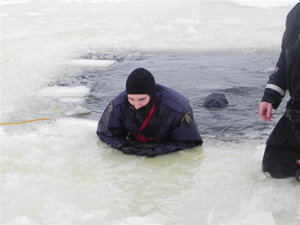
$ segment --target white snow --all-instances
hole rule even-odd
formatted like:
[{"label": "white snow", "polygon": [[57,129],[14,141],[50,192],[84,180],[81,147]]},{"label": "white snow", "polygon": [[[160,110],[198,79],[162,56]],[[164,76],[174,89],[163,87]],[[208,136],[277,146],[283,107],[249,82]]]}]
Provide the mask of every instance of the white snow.
[{"label": "white snow", "polygon": [[46,87],[40,90],[39,90],[37,94],[44,97],[54,97],[52,98],[59,97],[68,97],[68,98],[72,97],[76,98],[80,97],[84,97],[85,95],[89,93],[89,88],[88,88],[84,86],[77,86],[73,87],[59,86],[55,85],[51,87]]},{"label": "white snow", "polygon": [[[298,225],[300,221],[300,194],[299,183],[293,178],[278,180],[270,178],[261,172],[261,163],[265,140],[253,140],[243,143],[225,143],[219,140],[206,139],[202,147],[150,159],[142,157],[125,155],[100,142],[96,134],[97,121],[55,116],[50,120],[21,125],[0,126],[1,152],[1,224],[7,224],[184,224],[283,224]],[[298,1],[286,0],[174,1],[152,1],[50,0],[0,0],[1,14],[1,64],[0,123],[5,119],[29,119],[46,112],[52,102],[63,104],[76,104],[90,92],[86,86],[64,87],[47,85],[66,76],[77,76],[81,68],[66,69],[67,63],[91,51],[102,52],[114,52],[125,55],[138,52],[222,51],[249,51],[260,52],[279,51],[287,13]],[[74,107],[69,113],[88,112],[83,109]]]},{"label": "white snow", "polygon": [[294,0],[284,0],[286,1],[280,0],[262,0],[264,1],[258,0],[228,0],[242,6],[255,7],[267,8],[268,7],[279,7],[288,6],[292,6],[297,2]]},{"label": "white snow", "polygon": [[101,68],[102,69],[106,69],[113,65],[113,64],[117,62],[114,60],[102,60],[84,59],[74,59],[67,63],[67,65],[73,66],[86,67],[96,67],[97,69]]}]

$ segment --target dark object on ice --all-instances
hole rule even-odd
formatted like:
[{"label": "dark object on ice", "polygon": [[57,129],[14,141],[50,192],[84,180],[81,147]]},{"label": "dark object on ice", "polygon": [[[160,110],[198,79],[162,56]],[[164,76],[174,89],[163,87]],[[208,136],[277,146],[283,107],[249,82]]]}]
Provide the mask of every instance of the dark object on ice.
[{"label": "dark object on ice", "polygon": [[224,94],[218,93],[212,93],[212,94],[206,97],[203,106],[207,108],[221,108],[225,107],[228,103],[228,102]]}]

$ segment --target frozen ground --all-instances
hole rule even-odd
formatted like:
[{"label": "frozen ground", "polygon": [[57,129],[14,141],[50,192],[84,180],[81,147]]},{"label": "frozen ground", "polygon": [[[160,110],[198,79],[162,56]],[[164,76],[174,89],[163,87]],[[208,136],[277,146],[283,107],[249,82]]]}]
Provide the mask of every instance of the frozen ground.
[{"label": "frozen ground", "polygon": [[[257,114],[259,102],[268,76],[274,67],[278,55],[286,14],[297,1],[286,0],[178,1],[144,1],[56,0],[52,1],[34,0],[0,0],[1,18],[1,122],[21,121],[41,117],[50,117],[51,121],[42,121],[28,124],[0,127],[1,149],[1,224],[212,224],[300,224],[300,188],[294,178],[279,180],[271,179],[260,171],[265,140],[283,111],[284,103],[276,113],[274,121],[267,124],[261,122]],[[139,66],[147,68],[155,74],[158,82],[176,88],[190,99],[204,142],[202,147],[150,159],[125,155],[99,142],[95,133],[99,116],[112,97],[124,88],[126,77],[130,71]],[[117,63],[105,70],[94,67],[78,67],[68,62],[89,54],[96,55],[103,59],[116,59]],[[229,102],[228,108],[210,111],[202,107],[204,98],[212,92],[224,92]]]}]

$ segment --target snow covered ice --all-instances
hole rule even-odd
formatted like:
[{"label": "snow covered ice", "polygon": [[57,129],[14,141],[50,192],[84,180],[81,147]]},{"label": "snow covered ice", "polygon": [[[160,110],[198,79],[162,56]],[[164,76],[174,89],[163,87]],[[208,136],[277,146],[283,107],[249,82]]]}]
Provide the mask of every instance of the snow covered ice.
[{"label": "snow covered ice", "polygon": [[[44,117],[51,120],[18,125],[0,126],[1,150],[1,224],[179,224],[283,224],[300,225],[300,194],[299,183],[293,178],[278,180],[269,177],[261,172],[261,161],[266,139],[284,110],[284,101],[277,111],[273,122],[265,124],[259,120],[258,107],[268,76],[275,66],[279,54],[286,14],[299,1],[286,0],[154,1],[88,0],[0,0],[1,22],[1,96],[0,122],[21,121]],[[124,88],[126,77],[135,67],[144,67],[153,72],[158,82],[180,91],[190,99],[205,144],[201,147],[158,157],[152,159],[126,155],[101,143],[96,135],[97,121],[111,98]],[[224,93],[229,101],[228,106],[221,110],[207,110],[202,105],[205,97],[214,92]],[[115,61],[104,68],[99,67],[98,60]]]}]

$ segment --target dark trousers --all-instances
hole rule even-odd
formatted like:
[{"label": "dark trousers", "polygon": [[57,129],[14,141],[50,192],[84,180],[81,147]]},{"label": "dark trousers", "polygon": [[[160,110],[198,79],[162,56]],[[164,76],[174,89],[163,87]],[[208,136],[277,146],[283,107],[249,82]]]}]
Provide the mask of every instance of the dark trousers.
[{"label": "dark trousers", "polygon": [[269,172],[273,178],[280,178],[293,177],[297,174],[296,173],[300,168],[298,164],[296,162],[297,159],[300,159],[300,155],[299,151],[295,148],[289,147],[291,148],[285,148],[270,146],[267,145],[264,155],[262,165],[263,172]]},{"label": "dark trousers", "polygon": [[286,112],[284,116],[281,118],[268,139],[262,163],[262,168],[263,172],[269,172],[273,178],[282,178],[294,176],[296,175],[297,170],[300,170],[300,166],[296,162],[300,157],[300,123],[296,123],[291,121],[287,112]]}]

